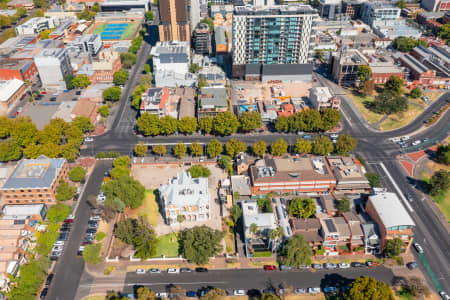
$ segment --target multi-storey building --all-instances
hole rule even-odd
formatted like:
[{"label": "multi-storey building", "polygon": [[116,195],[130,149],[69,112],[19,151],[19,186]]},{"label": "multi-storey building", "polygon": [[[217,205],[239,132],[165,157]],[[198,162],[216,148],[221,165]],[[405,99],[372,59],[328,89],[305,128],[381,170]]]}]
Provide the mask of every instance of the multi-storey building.
[{"label": "multi-storey building", "polygon": [[209,55],[211,52],[211,35],[210,33],[208,24],[204,23],[199,23],[197,27],[194,32],[194,44],[195,52],[199,54],[204,54]]},{"label": "multi-storey building", "polygon": [[190,41],[189,13],[187,2],[187,0],[160,0],[159,3],[160,19],[159,32],[159,36],[161,41]]},{"label": "multi-storey building", "polygon": [[43,203],[50,205],[56,203],[56,191],[61,179],[67,180],[69,168],[66,160],[62,158],[52,159],[42,156],[36,159],[25,159],[20,162],[0,190],[3,200],[7,204],[32,204]]},{"label": "multi-storey building", "polygon": [[375,26],[378,24],[385,24],[396,20],[400,17],[401,9],[392,5],[391,3],[383,2],[377,1],[379,2],[373,2],[369,1],[365,2],[362,8],[361,18],[363,21],[371,26]]},{"label": "multi-storey building", "polygon": [[25,83],[21,80],[14,78],[15,79],[4,81],[0,81],[0,110],[6,111],[26,93],[27,87]]},{"label": "multi-storey building", "polygon": [[331,108],[337,110],[339,110],[340,106],[340,99],[336,97],[333,97],[328,87],[314,87],[310,89],[310,94],[309,99],[313,107],[318,110],[321,110],[325,108]]},{"label": "multi-storey building", "polygon": [[321,0],[319,3],[319,11],[320,17],[329,19],[330,20],[334,20],[341,16],[342,12],[342,1],[340,0]]},{"label": "multi-storey building", "polygon": [[17,35],[25,35],[27,34],[34,35],[41,32],[42,31],[52,28],[54,28],[60,24],[60,19],[58,18],[53,17],[49,18],[40,17],[36,17],[30,19],[26,22],[22,24],[15,27],[15,28]]},{"label": "multi-storey building", "polygon": [[182,215],[187,222],[204,221],[210,219],[210,204],[208,186],[208,178],[201,177],[197,178],[192,178],[189,172],[184,171],[176,177],[170,179],[168,184],[161,185],[159,188],[160,195],[163,207],[164,214],[167,224],[174,224],[178,223],[177,216]]},{"label": "multi-storey building", "polygon": [[161,117],[165,116],[166,112],[166,105],[168,105],[169,93],[167,88],[148,88],[142,95],[142,97],[140,109],[141,113],[148,112],[148,113],[157,115]]},{"label": "multi-storey building", "polygon": [[101,38],[99,34],[84,34],[86,35],[79,36],[75,38],[72,42],[70,42],[68,46],[74,46],[78,48],[84,53],[88,53],[93,56],[97,55],[98,53],[101,49],[103,45]]},{"label": "multi-storey building", "polygon": [[18,79],[24,81],[24,82],[28,81],[33,84],[38,78],[38,71],[33,61],[27,60],[20,60],[6,59],[0,61],[0,80],[7,80]]},{"label": "multi-storey building", "polygon": [[364,1],[365,0],[343,0],[342,3],[342,12],[349,17],[353,19],[355,19],[359,18]]},{"label": "multi-storey building", "polygon": [[43,87],[53,89],[66,89],[66,84],[64,80],[64,77],[72,73],[72,69],[69,56],[67,50],[63,48],[57,48],[53,49],[46,49],[42,51],[35,57],[34,56],[34,61],[37,67]]},{"label": "multi-storey building", "polygon": [[422,7],[429,11],[449,11],[450,9],[450,0],[422,0],[421,3]]},{"label": "multi-storey building", "polygon": [[304,64],[311,60],[313,52],[313,47],[315,31],[315,23],[318,16],[317,11],[313,9],[308,5],[290,4],[263,8],[259,7],[239,6],[235,7],[235,13],[233,17],[233,76],[238,77],[243,77],[245,73],[245,64]]},{"label": "multi-storey building", "polygon": [[343,48],[340,52],[332,56],[332,74],[335,81],[340,85],[355,85],[358,79],[357,73],[358,71],[358,67],[362,65],[368,65],[368,60],[359,50],[355,49],[349,49],[343,50]]}]

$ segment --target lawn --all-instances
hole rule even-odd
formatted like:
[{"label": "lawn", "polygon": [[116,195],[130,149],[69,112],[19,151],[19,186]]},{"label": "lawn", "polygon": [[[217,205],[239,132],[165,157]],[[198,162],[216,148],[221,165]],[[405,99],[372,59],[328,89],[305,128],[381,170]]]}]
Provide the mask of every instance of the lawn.
[{"label": "lawn", "polygon": [[[441,212],[445,217],[448,223],[449,222],[450,224],[450,191],[447,191],[447,192],[439,194],[438,196],[434,196],[433,199],[439,208]],[[431,176],[428,172],[424,172],[421,179],[427,183],[429,183]]]},{"label": "lawn", "polygon": [[415,105],[408,105],[408,111],[401,113],[390,115],[385,121],[381,123],[380,128],[382,131],[393,130],[407,125],[413,121],[423,110],[423,108],[421,108]]},{"label": "lawn", "polygon": [[103,24],[100,24],[96,27],[92,33],[95,34],[101,34],[103,31],[107,26],[107,24],[105,23],[101,23]]},{"label": "lawn", "polygon": [[372,97],[365,97],[357,92],[358,91],[351,91],[348,95],[351,100],[356,107],[362,114],[369,124],[371,124],[375,123],[379,121],[383,118],[383,115],[371,111],[367,108],[365,103],[374,101]]},{"label": "lawn", "polygon": [[121,39],[127,39],[131,37],[135,31],[137,27],[137,24],[135,23],[129,23],[127,28],[126,29],[123,33],[121,37]]},{"label": "lawn", "polygon": [[127,214],[129,217],[133,217],[135,218],[141,216],[145,216],[150,224],[155,227],[158,223],[159,217],[159,210],[158,205],[155,198],[154,191],[155,190],[147,190],[146,192],[146,196],[144,200],[142,205],[138,208],[134,210],[127,210]]},{"label": "lawn", "polygon": [[156,254],[153,256],[154,258],[161,257],[165,254],[165,257],[177,257],[179,256],[178,245],[178,239],[176,234],[174,233],[169,233],[171,234],[163,235],[158,237],[158,245],[156,250]]}]

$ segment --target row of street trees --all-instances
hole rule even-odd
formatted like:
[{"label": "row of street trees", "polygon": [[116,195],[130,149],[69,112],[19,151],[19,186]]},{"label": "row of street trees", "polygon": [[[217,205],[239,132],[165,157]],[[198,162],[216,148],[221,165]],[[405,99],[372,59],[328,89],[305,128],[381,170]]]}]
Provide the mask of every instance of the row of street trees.
[{"label": "row of street trees", "polygon": [[314,109],[309,109],[295,114],[288,117],[282,116],[278,117],[275,123],[275,129],[279,132],[295,132],[299,131],[312,132],[318,132],[327,131],[337,126],[341,119],[341,116],[339,111],[330,108],[326,108],[320,112]]}]

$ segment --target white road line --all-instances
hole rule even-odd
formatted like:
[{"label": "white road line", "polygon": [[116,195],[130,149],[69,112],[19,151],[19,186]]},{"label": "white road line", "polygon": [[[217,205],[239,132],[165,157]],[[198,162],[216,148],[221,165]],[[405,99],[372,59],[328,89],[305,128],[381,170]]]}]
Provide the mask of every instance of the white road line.
[{"label": "white road line", "polygon": [[411,213],[415,211],[414,210],[409,203],[400,189],[394,180],[391,175],[388,171],[382,161],[379,164],[388,177],[392,183],[394,187],[397,191],[400,197],[403,201],[406,206]]},{"label": "white road line", "polygon": [[353,123],[351,119],[351,118],[348,117],[345,113],[343,109],[340,110],[341,113],[344,117],[349,123],[351,126]]}]

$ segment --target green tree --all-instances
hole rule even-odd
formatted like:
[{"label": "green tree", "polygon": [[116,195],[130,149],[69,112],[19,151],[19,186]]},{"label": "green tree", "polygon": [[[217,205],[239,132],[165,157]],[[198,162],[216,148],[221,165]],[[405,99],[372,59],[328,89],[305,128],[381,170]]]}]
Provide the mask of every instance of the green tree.
[{"label": "green tree", "polygon": [[193,117],[183,117],[182,119],[178,121],[178,129],[180,133],[188,134],[192,134],[197,131],[198,124],[197,123],[197,119]]},{"label": "green tree", "polygon": [[72,81],[72,83],[73,87],[78,88],[84,88],[88,87],[91,83],[91,82],[88,76],[84,74],[80,75],[77,75]]},{"label": "green tree", "polygon": [[136,224],[135,231],[135,235],[133,241],[135,248],[135,256],[143,259],[147,259],[155,255],[158,242],[155,232],[151,226],[148,222],[146,217],[140,216]]},{"label": "green tree", "polygon": [[59,185],[57,188],[56,199],[59,201],[64,201],[72,199],[75,196],[76,192],[76,187],[71,186],[65,181],[61,178]]},{"label": "green tree", "polygon": [[226,111],[228,112],[221,112],[217,114],[213,121],[213,129],[216,134],[223,135],[229,135],[236,132],[240,125],[238,120],[234,114],[230,112]]},{"label": "green tree", "polygon": [[96,14],[94,11],[89,11],[88,7],[85,7],[82,12],[78,14],[78,18],[81,20],[85,20],[89,21],[93,19],[95,19],[94,18]]},{"label": "green tree", "polygon": [[159,123],[160,125],[160,134],[166,135],[170,135],[176,132],[177,130],[178,124],[177,119],[174,118],[170,116],[165,116],[161,118]]},{"label": "green tree", "polygon": [[283,139],[279,139],[273,143],[272,144],[270,148],[271,154],[275,155],[276,156],[280,156],[286,153],[287,151],[288,146],[287,142]]},{"label": "green tree", "polygon": [[350,200],[348,198],[344,198],[340,200],[339,199],[337,206],[337,208],[340,213],[349,212],[350,210]]},{"label": "green tree", "polygon": [[402,87],[404,82],[403,79],[398,76],[394,75],[391,75],[384,85],[385,89],[397,95],[401,94],[402,92]]},{"label": "green tree", "polygon": [[366,65],[360,65],[358,66],[357,75],[358,77],[361,82],[364,82],[372,79],[372,76],[373,74],[371,69],[370,66]]},{"label": "green tree", "polygon": [[242,210],[240,206],[241,205],[236,204],[232,206],[231,211],[231,216],[234,222],[234,224],[237,224],[238,221],[242,215]]},{"label": "green tree", "polygon": [[220,156],[218,163],[221,168],[224,169],[228,168],[230,166],[232,159],[230,156],[226,155],[221,155],[223,156]]},{"label": "green tree", "polygon": [[129,245],[132,245],[135,235],[135,229],[137,225],[137,220],[132,218],[126,218],[121,220],[117,223],[117,225],[115,231],[115,236],[123,242]]},{"label": "green tree", "polygon": [[11,134],[13,125],[14,124],[13,120],[9,118],[6,116],[0,116],[0,138],[2,139],[7,137]]},{"label": "green tree", "polygon": [[69,179],[74,182],[81,182],[85,179],[86,175],[86,169],[80,166],[76,166],[69,171]]},{"label": "green tree", "polygon": [[209,177],[211,173],[209,169],[200,165],[193,165],[190,169],[189,167],[189,172],[192,178],[194,178],[205,177],[205,178]]},{"label": "green tree", "polygon": [[127,69],[131,69],[131,68],[136,62],[136,55],[133,53],[125,52],[120,54],[120,59],[123,67]]},{"label": "green tree", "polygon": [[299,218],[309,218],[315,215],[316,210],[316,206],[314,200],[309,198],[293,198],[288,207],[289,214],[294,217]]},{"label": "green tree", "polygon": [[8,296],[9,299],[20,300],[31,299],[35,298],[45,279],[46,278],[48,269],[50,265],[50,259],[46,256],[41,256],[38,258],[31,257],[29,262],[21,266],[20,271],[20,277],[15,279],[16,283],[12,286]]},{"label": "green tree", "polygon": [[84,250],[82,254],[83,260],[88,264],[98,264],[102,262],[101,252],[102,244],[100,243],[98,244],[94,244],[86,245]]},{"label": "green tree", "polygon": [[405,284],[403,284],[402,288],[414,297],[421,298],[425,298],[422,296],[426,296],[428,297],[431,293],[428,287],[421,278],[414,276],[409,278],[408,278]]},{"label": "green tree", "polygon": [[439,162],[445,164],[450,164],[450,146],[448,145],[439,145],[436,152],[436,155]]},{"label": "green tree", "polygon": [[207,153],[210,158],[214,158],[219,156],[222,152],[223,151],[223,147],[222,143],[215,139],[212,139],[208,144],[207,149]]},{"label": "green tree", "polygon": [[253,237],[255,237],[256,233],[258,232],[258,228],[257,224],[253,223],[251,223],[249,229],[249,230]]},{"label": "green tree", "polygon": [[[94,127],[89,118],[85,116],[77,116],[79,117],[75,117],[72,122],[72,126],[74,126],[78,128],[84,133],[93,131]],[[67,129],[66,131],[66,138],[67,136]]]},{"label": "green tree", "polygon": [[336,151],[339,155],[348,155],[351,151],[355,149],[357,145],[357,140],[351,137],[350,135],[346,134],[341,134],[338,138],[335,145]]},{"label": "green tree", "polygon": [[267,143],[262,140],[258,140],[260,141],[256,141],[252,146],[252,150],[255,155],[262,157],[267,151]]},{"label": "green tree", "polygon": [[39,8],[48,8],[49,6],[49,2],[45,0],[33,0],[34,5]]},{"label": "green tree", "polygon": [[416,40],[412,38],[401,36],[394,39],[393,43],[393,47],[397,50],[401,51],[402,52],[409,52],[414,48],[418,46],[419,42]]},{"label": "green tree", "polygon": [[403,245],[403,244],[402,240],[398,238],[387,240],[384,252],[385,255],[390,258],[393,258],[399,255],[400,255]]},{"label": "green tree", "polygon": [[219,288],[212,288],[214,289],[210,289],[205,295],[200,298],[202,300],[221,300],[225,299],[226,295],[226,292],[223,290]]},{"label": "green tree", "polygon": [[269,198],[268,197],[264,197],[262,198],[258,198],[257,200],[257,204],[260,211],[264,213],[268,213],[273,212],[272,206]]},{"label": "green tree", "polygon": [[179,241],[182,255],[188,260],[193,263],[203,265],[209,262],[209,258],[219,254],[222,249],[221,241],[223,237],[223,233],[218,230],[214,230],[208,227],[203,225],[204,226],[198,226],[188,229],[186,229],[181,232]]},{"label": "green tree", "polygon": [[103,99],[106,101],[117,101],[120,99],[121,95],[121,89],[122,88],[115,86],[105,89],[102,93]]},{"label": "green tree", "polygon": [[212,19],[207,17],[205,18],[203,18],[200,22],[200,23],[204,23],[208,24],[210,32],[213,32],[214,30],[214,23]]},{"label": "green tree", "polygon": [[406,4],[405,0],[399,0],[396,5],[397,5],[398,8],[402,9],[406,8]]},{"label": "green tree", "polygon": [[15,120],[11,133],[11,136],[20,146],[25,147],[30,144],[36,142],[38,137],[38,131],[35,124],[31,122],[31,118],[27,117],[20,117]]},{"label": "green tree", "polygon": [[180,159],[184,157],[186,153],[187,149],[186,145],[180,142],[178,143],[177,143],[173,149],[173,154]]},{"label": "green tree", "polygon": [[193,142],[190,147],[190,152],[192,156],[199,156],[203,155],[203,146],[201,145],[197,142]]},{"label": "green tree", "polygon": [[207,81],[204,78],[202,74],[199,74],[198,79],[198,89],[200,89],[200,90],[204,87],[208,85]]},{"label": "green tree", "polygon": [[109,114],[109,106],[107,105],[102,105],[104,106],[100,106],[97,111],[102,117],[106,118]]},{"label": "green tree", "polygon": [[363,82],[361,92],[365,95],[369,96],[373,94],[375,87],[374,81],[372,80],[368,80]]},{"label": "green tree", "polygon": [[365,175],[367,179],[368,180],[371,187],[380,187],[381,185],[380,179],[379,175],[375,173],[367,172]]},{"label": "green tree", "polygon": [[[137,300],[155,300],[156,298],[156,294],[152,291],[147,288],[143,287],[139,287],[137,290]],[[152,11],[147,11],[150,12]]]},{"label": "green tree", "polygon": [[242,113],[239,118],[240,125],[240,129],[245,132],[249,132],[262,127],[262,123],[261,114],[255,111],[248,111]]},{"label": "green tree", "polygon": [[13,139],[10,139],[0,142],[0,161],[2,162],[15,161],[21,158],[22,156],[22,150],[18,143]]},{"label": "green tree", "polygon": [[344,292],[341,298],[345,300],[359,300],[374,299],[393,300],[395,299],[390,288],[386,283],[382,282],[370,277],[364,276],[359,277],[350,284],[350,288],[348,291]]},{"label": "green tree", "polygon": [[144,71],[146,74],[150,74],[151,73],[151,69],[150,64],[145,64],[144,67]]},{"label": "green tree", "polygon": [[242,141],[232,138],[227,142],[225,146],[226,152],[229,155],[234,158],[238,153],[243,152],[247,149],[247,148],[246,144]]},{"label": "green tree", "polygon": [[128,71],[124,69],[120,69],[113,74],[113,83],[117,86],[124,85],[127,83],[129,76],[129,75]]},{"label": "green tree", "polygon": [[130,173],[130,169],[123,167],[116,167],[112,169],[110,173],[111,178],[116,179],[117,179],[123,176],[128,176]]},{"label": "green tree", "polygon": [[71,212],[71,207],[62,203],[55,203],[57,204],[51,206],[48,210],[47,215],[48,220],[52,223],[58,223],[63,221],[68,217]]},{"label": "green tree", "polygon": [[196,73],[201,69],[199,65],[195,63],[191,63],[189,66],[189,72],[192,73]]},{"label": "green tree", "polygon": [[450,38],[450,23],[442,25],[439,29],[439,33],[438,33],[440,38],[448,41]]},{"label": "green tree", "polygon": [[337,126],[341,119],[341,115],[339,111],[329,108],[325,108],[321,113],[322,129],[323,131],[327,131]]},{"label": "green tree", "polygon": [[129,157],[125,155],[117,158],[113,161],[113,165],[116,169],[117,167],[128,168],[129,166],[131,161]]},{"label": "green tree", "polygon": [[11,21],[9,17],[4,15],[0,15],[0,26],[1,28],[5,28],[9,26],[10,24],[11,26]]},{"label": "green tree", "polygon": [[289,124],[288,117],[284,116],[281,116],[277,118],[275,124],[275,128],[277,131],[278,132],[289,132]]},{"label": "green tree", "polygon": [[158,116],[147,112],[144,112],[137,120],[137,127],[139,132],[146,136],[155,136],[160,134],[160,120]]},{"label": "green tree", "polygon": [[152,83],[153,78],[151,73],[149,73],[141,75],[140,80],[139,79],[140,84],[145,85],[146,85],[150,86]]},{"label": "green tree", "polygon": [[385,90],[380,94],[376,96],[369,109],[377,113],[382,114],[391,114],[408,111],[408,101],[406,97],[400,96],[394,94],[390,91]]},{"label": "green tree", "polygon": [[283,256],[282,261],[284,265],[292,266],[297,268],[303,265],[307,265],[311,264],[311,257],[313,253],[309,245],[302,235],[295,235],[290,237],[287,242],[282,251]]},{"label": "green tree", "polygon": [[73,74],[69,74],[64,76],[64,80],[66,85],[66,87],[68,90],[72,90],[74,87],[72,83],[73,79],[75,79],[75,75]]},{"label": "green tree", "polygon": [[98,13],[96,12],[100,12],[101,9],[99,3],[97,2],[95,2],[91,9],[93,10],[91,11]]},{"label": "green tree", "polygon": [[166,153],[166,147],[164,145],[160,144],[158,145],[157,145],[153,147],[153,151],[154,153],[159,155],[162,156]]},{"label": "green tree", "polygon": [[430,181],[432,189],[431,190],[431,194],[434,195],[439,195],[440,193],[448,191],[450,187],[450,172],[442,169],[433,174]]},{"label": "green tree", "polygon": [[145,157],[148,150],[148,147],[143,142],[139,142],[139,143],[135,145],[134,150],[135,154],[140,157]]},{"label": "green tree", "polygon": [[322,118],[320,112],[314,109],[304,110],[300,115],[300,120],[299,122],[301,125],[301,127],[297,129],[309,132],[313,132],[322,130],[323,126],[322,122]]},{"label": "green tree", "polygon": [[295,144],[294,147],[294,151],[297,153],[311,153],[312,149],[312,145],[310,141],[303,139],[297,139]]},{"label": "green tree", "polygon": [[58,238],[59,234],[56,228],[50,228],[50,225],[49,228],[46,232],[39,232],[37,235],[36,243],[36,247],[35,249],[38,254],[47,256],[51,251],[54,245],[54,244]]},{"label": "green tree", "polygon": [[333,143],[330,141],[328,137],[324,136],[317,136],[314,140],[312,144],[312,150],[313,154],[318,155],[326,155],[332,152],[334,147],[333,148]]},{"label": "green tree", "polygon": [[123,176],[119,178],[109,181],[102,186],[102,191],[106,193],[106,197],[105,206],[112,202],[112,200],[116,198],[123,202],[126,206],[132,209],[138,208],[142,203],[145,197],[145,187],[141,183],[130,176]]},{"label": "green tree", "polygon": [[152,11],[147,11],[145,14],[146,18],[148,21],[152,21],[154,19],[154,15]]},{"label": "green tree", "polygon": [[417,98],[421,97],[422,93],[421,89],[419,89],[421,88],[417,86],[415,87],[411,90],[410,95],[413,98]]},{"label": "green tree", "polygon": [[48,29],[46,30],[45,30],[39,33],[41,40],[44,40],[49,39],[49,36],[52,31],[53,30]]},{"label": "green tree", "polygon": [[280,298],[276,295],[272,293],[263,293],[261,297],[261,300],[280,300]]},{"label": "green tree", "polygon": [[210,134],[212,132],[213,126],[213,119],[211,116],[207,116],[202,118],[199,120],[199,129],[206,134]]}]

